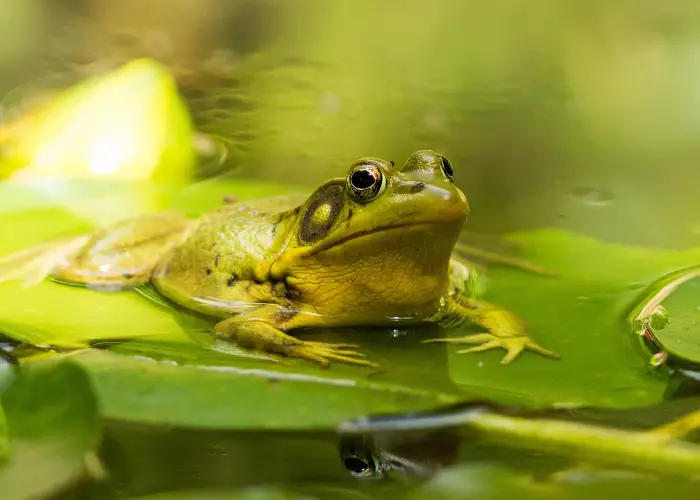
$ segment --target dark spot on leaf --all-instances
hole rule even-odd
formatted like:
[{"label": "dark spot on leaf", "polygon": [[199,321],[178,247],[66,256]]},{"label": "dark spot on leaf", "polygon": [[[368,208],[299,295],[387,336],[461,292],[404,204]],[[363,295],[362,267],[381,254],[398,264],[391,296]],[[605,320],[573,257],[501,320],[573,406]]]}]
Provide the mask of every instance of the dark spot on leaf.
[{"label": "dark spot on leaf", "polygon": [[210,268],[206,268],[205,273],[207,274],[205,275],[210,275],[212,273],[212,269]]},{"label": "dark spot on leaf", "polygon": [[215,258],[215,267],[219,267],[221,255],[219,254],[217,254]]},{"label": "dark spot on leaf", "polygon": [[389,162],[392,168],[393,167],[395,166],[395,162],[393,160],[389,160],[391,161]]},{"label": "dark spot on leaf", "polygon": [[425,184],[422,182],[415,182],[411,188],[411,191],[415,193],[422,191],[424,188],[425,190]]},{"label": "dark spot on leaf", "polygon": [[238,280],[238,278],[236,274],[234,273],[228,278],[227,283],[228,286],[233,286]]},{"label": "dark spot on leaf", "polygon": [[124,279],[129,280],[133,278],[134,276],[133,274],[129,273],[123,273],[122,276]]}]

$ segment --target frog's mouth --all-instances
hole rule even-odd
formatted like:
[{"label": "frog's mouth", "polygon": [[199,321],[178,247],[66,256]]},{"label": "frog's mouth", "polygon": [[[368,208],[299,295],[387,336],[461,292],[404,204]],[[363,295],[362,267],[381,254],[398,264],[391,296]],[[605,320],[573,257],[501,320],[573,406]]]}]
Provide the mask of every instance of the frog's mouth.
[{"label": "frog's mouth", "polygon": [[405,228],[423,226],[427,228],[434,228],[437,226],[445,224],[445,220],[439,221],[426,221],[379,226],[369,230],[355,232],[347,235],[336,240],[327,241],[316,247],[311,250],[308,256],[312,256],[317,254],[347,243],[351,241],[373,235],[379,233],[384,233],[396,230],[405,230]]}]

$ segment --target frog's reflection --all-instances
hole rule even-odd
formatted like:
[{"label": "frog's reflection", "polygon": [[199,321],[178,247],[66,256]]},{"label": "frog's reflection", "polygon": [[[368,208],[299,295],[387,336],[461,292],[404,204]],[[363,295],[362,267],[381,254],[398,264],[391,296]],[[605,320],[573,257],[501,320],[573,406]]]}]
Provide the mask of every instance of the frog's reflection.
[{"label": "frog's reflection", "polygon": [[351,476],[363,479],[380,479],[392,477],[410,480],[420,480],[429,478],[441,469],[457,462],[459,444],[460,440],[456,436],[446,433],[440,433],[429,435],[407,435],[396,433],[384,433],[373,435],[350,435],[342,437],[339,444],[341,462]]},{"label": "frog's reflection", "polygon": [[[233,431],[175,428],[115,422],[107,424],[99,455],[112,487],[121,495],[128,497],[157,493],[166,489],[234,488],[264,484],[273,484],[295,488],[307,485],[327,485],[337,488],[390,490],[398,494],[417,482],[422,482],[441,469],[456,462],[462,439],[441,431],[406,433],[388,432],[362,436],[339,433],[331,430],[318,432],[280,432],[247,430]],[[367,485],[367,478],[377,478]]]}]

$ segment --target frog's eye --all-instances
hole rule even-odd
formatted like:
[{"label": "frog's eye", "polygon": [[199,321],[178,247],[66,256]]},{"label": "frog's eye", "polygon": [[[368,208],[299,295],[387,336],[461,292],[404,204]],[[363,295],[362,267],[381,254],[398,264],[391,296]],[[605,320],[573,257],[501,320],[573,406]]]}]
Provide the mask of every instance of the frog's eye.
[{"label": "frog's eye", "polygon": [[447,158],[441,155],[438,155],[441,161],[442,167],[442,169],[444,173],[449,180],[453,180],[453,178],[454,172],[452,167],[451,164]]},{"label": "frog's eye", "polygon": [[380,168],[373,164],[366,163],[354,166],[348,175],[346,184],[349,193],[356,201],[366,203],[378,198],[385,190],[387,181]]}]

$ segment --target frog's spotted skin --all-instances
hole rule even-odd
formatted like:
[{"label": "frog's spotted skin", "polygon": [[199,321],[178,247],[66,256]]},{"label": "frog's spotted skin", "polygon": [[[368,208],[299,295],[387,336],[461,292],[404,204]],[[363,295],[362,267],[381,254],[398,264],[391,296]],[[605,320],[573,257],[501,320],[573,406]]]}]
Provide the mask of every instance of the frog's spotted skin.
[{"label": "frog's spotted skin", "polygon": [[57,279],[97,287],[127,287],[149,280],[160,294],[183,307],[223,320],[216,325],[216,333],[245,347],[311,360],[326,366],[331,361],[372,366],[352,346],[303,341],[288,334],[298,328],[312,327],[410,324],[468,319],[484,327],[488,332],[467,337],[432,340],[479,345],[459,352],[467,353],[502,347],[508,351],[502,363],[509,363],[526,348],[553,358],[557,355],[533,342],[520,318],[498,306],[473,298],[474,273],[471,268],[451,256],[468,212],[467,198],[453,183],[450,161],[432,151],[417,151],[398,169],[390,162],[375,158],[363,158],[352,165],[346,177],[329,180],[308,197],[275,197],[243,203],[231,202],[193,222],[176,213],[161,213],[127,220],[96,232],[76,244],[51,253],[52,266],[41,265]]}]

